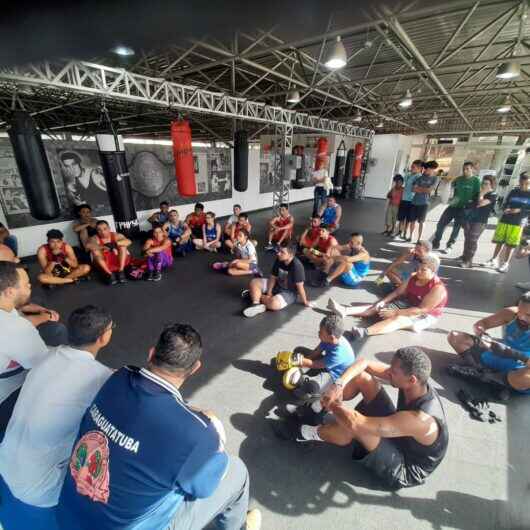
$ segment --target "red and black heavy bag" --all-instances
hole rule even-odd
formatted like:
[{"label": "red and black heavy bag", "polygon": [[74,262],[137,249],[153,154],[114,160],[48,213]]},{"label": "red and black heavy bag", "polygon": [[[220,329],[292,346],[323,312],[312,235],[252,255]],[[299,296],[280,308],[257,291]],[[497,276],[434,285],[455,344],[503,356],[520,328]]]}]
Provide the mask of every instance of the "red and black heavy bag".
[{"label": "red and black heavy bag", "polygon": [[327,168],[329,160],[328,157],[328,151],[329,143],[328,138],[322,137],[317,140],[316,149],[316,153],[315,168],[316,171]]},{"label": "red and black heavy bag", "polygon": [[364,144],[359,142],[355,146],[355,159],[353,167],[352,176],[354,178],[360,178],[362,171],[362,167],[365,149]]},{"label": "red and black heavy bag", "polygon": [[171,134],[173,145],[173,151],[177,184],[179,194],[184,197],[192,197],[197,195],[197,191],[192,150],[192,144],[191,129],[188,121],[184,120],[171,122]]},{"label": "red and black heavy bag", "polygon": [[51,220],[60,216],[60,206],[51,172],[44,148],[41,136],[32,117],[25,111],[15,110],[13,115],[8,133],[11,142],[19,172],[26,195],[31,214],[37,220]]},{"label": "red and black heavy bag", "polygon": [[130,238],[136,237],[139,233],[139,223],[133,199],[130,176],[126,159],[125,151],[122,137],[114,134],[97,134],[96,140],[106,184],[107,192],[117,231]]},{"label": "red and black heavy bag", "polygon": [[244,130],[239,130],[235,132],[234,139],[234,187],[237,192],[245,192],[248,187],[248,133]]}]

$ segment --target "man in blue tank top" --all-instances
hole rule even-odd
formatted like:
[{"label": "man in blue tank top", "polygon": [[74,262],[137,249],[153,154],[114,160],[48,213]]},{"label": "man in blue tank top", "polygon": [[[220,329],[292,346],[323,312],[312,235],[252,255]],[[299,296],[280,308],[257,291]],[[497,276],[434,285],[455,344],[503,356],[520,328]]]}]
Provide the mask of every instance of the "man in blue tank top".
[{"label": "man in blue tank top", "polygon": [[335,196],[332,195],[327,198],[327,204],[322,206],[319,212],[319,216],[321,217],[322,223],[330,227],[330,232],[332,233],[337,230],[340,226],[340,222],[342,215],[342,207],[338,204]]},{"label": "man in blue tank top", "polygon": [[328,262],[327,272],[335,266],[333,272],[327,276],[326,281],[327,286],[336,279],[340,277],[341,282],[348,287],[356,287],[370,271],[370,255],[363,245],[364,241],[362,234],[356,232],[351,234],[350,240],[344,245],[340,245],[336,248],[336,252]]},{"label": "man in blue tank top", "polygon": [[[448,341],[463,362],[465,369],[452,368],[454,375],[468,376],[473,379],[489,384],[498,389],[504,388],[524,394],[530,394],[530,293],[528,292],[521,296],[517,305],[504,308],[492,315],[482,319],[474,324],[475,336],[462,332],[451,331],[448,337]],[[486,332],[497,327],[502,327],[502,340],[492,340]]]}]

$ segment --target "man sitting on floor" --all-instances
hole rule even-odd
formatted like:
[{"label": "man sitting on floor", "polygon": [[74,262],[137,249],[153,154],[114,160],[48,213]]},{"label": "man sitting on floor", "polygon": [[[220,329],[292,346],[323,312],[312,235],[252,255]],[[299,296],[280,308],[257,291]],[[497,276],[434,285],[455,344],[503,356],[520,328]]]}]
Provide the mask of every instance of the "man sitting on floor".
[{"label": "man sitting on floor", "polygon": [[[324,408],[333,414],[333,421],[324,425],[313,426],[294,421],[274,423],[275,431],[282,438],[298,442],[317,441],[345,447],[353,447],[353,459],[372,471],[388,487],[395,489],[423,484],[444,458],[447,450],[449,434],[444,410],[439,395],[429,381],[431,370],[431,361],[424,351],[416,347],[405,347],[397,350],[390,365],[361,358],[355,361],[327,391],[321,401]],[[397,408],[378,380],[386,381],[399,390]],[[343,403],[352,399],[359,394],[364,398],[353,411]]]},{"label": "man sitting on floor", "polygon": [[402,283],[407,281],[413,273],[417,272],[418,267],[422,263],[424,259],[428,259],[432,262],[436,264],[436,268],[435,272],[437,273],[440,265],[440,260],[436,253],[432,252],[432,246],[430,242],[425,240],[421,240],[415,244],[413,248],[408,249],[391,263],[381,274],[376,280],[376,284],[383,284],[385,275],[395,287],[399,287]]},{"label": "man sitting on floor", "polygon": [[289,212],[289,208],[288,204],[282,203],[279,208],[279,215],[275,216],[269,223],[268,243],[264,250],[272,251],[283,244],[287,244],[291,239],[294,227],[294,218]]},{"label": "man sitting on floor", "polygon": [[201,366],[202,345],[200,336],[191,326],[177,323],[167,326],[162,332],[155,346],[150,348],[146,368],[124,367],[109,377],[82,418],[78,435],[74,445],[57,509],[57,519],[60,530],[130,529],[193,530],[205,527],[215,519],[218,528],[229,530],[258,530],[260,522],[259,511],[247,512],[249,497],[249,480],[247,468],[239,458],[228,455],[225,449],[225,435],[223,425],[213,413],[190,406],[182,397],[179,389]]},{"label": "man sitting on floor", "polygon": [[270,278],[255,278],[250,283],[248,291],[244,291],[244,295],[248,294],[252,304],[243,311],[244,316],[251,318],[268,310],[273,311],[281,310],[300,299],[301,303],[307,307],[314,307],[308,299],[304,288],[305,274],[303,265],[295,255],[296,249],[295,245],[281,246],[277,253],[277,258],[273,266]]},{"label": "man sitting on floor", "polygon": [[82,204],[76,207],[76,215],[77,219],[73,225],[73,230],[78,236],[83,258],[90,259],[89,252],[87,249],[87,245],[91,237],[93,237],[97,234],[96,227],[98,220],[92,216],[92,211],[89,204]]},{"label": "man sitting on floor", "polygon": [[320,227],[319,237],[314,247],[304,249],[304,255],[310,263],[311,263],[317,268],[324,269],[329,266],[331,266],[332,260],[332,255],[334,255],[338,245],[338,243],[334,236],[331,235],[328,225],[321,224]]},{"label": "man sitting on floor", "polygon": [[335,232],[340,226],[340,222],[342,215],[342,207],[338,204],[335,196],[331,195],[327,197],[327,204],[322,206],[319,212],[319,216],[322,218],[322,223],[328,226],[331,233]]},{"label": "man sitting on floor", "polygon": [[20,259],[15,255],[11,248],[4,244],[0,244],[0,261],[6,261],[14,263],[19,263]]},{"label": "man sitting on floor", "polygon": [[64,242],[64,235],[60,230],[52,229],[47,232],[47,244],[40,246],[37,252],[38,261],[42,271],[38,276],[39,282],[46,286],[69,284],[75,283],[81,278],[90,274],[90,266],[86,264],[79,264],[73,249],[70,245]]},{"label": "man sitting on floor", "polygon": [[8,246],[13,252],[18,257],[18,240],[16,236],[10,233],[3,223],[0,222],[0,243]]},{"label": "man sitting on floor", "polygon": [[187,252],[193,250],[193,245],[191,242],[192,233],[189,227],[183,222],[179,220],[179,214],[177,210],[170,210],[168,216],[168,220],[163,227],[167,233],[172,243],[173,249],[175,253],[185,257]]},{"label": "man sitting on floor", "polygon": [[[455,371],[454,375],[461,375],[465,377],[467,373],[471,379],[488,384],[500,390],[504,388],[523,394],[530,394],[530,293],[525,293],[520,297],[517,305],[504,308],[492,315],[476,322],[473,327],[475,336],[463,332],[451,331],[448,337],[448,341],[463,362],[470,370]],[[502,327],[503,339],[492,341],[486,333],[487,330]]]},{"label": "man sitting on floor", "polygon": [[254,244],[249,240],[249,234],[245,228],[242,228],[238,231],[236,243],[232,251],[235,256],[235,259],[231,261],[219,262],[214,263],[212,266],[213,270],[225,271],[232,276],[238,276],[258,274],[257,255]]},{"label": "man sitting on floor", "polygon": [[320,235],[321,218],[318,216],[311,218],[310,226],[306,228],[300,237],[299,242],[299,246],[302,253],[305,257],[305,249],[309,250],[315,247],[319,239]]},{"label": "man sitting on floor", "polygon": [[155,212],[148,218],[148,222],[151,224],[152,228],[159,226],[163,226],[169,219],[169,203],[166,201],[162,201],[159,206],[160,207],[159,211]]},{"label": "man sitting on floor", "polygon": [[191,213],[186,217],[185,222],[192,232],[192,238],[197,239],[202,239],[203,235],[203,227],[206,223],[206,215],[204,211],[204,205],[201,203],[196,203],[194,207],[194,212]]},{"label": "man sitting on floor", "polygon": [[50,351],[44,360],[29,372],[19,396],[0,449],[0,488],[2,499],[0,506],[0,518],[6,528],[55,528],[55,509],[67,469],[72,447],[77,435],[81,418],[103,384],[113,372],[96,360],[98,352],[110,342],[113,325],[111,316],[105,310],[89,305],[73,311],[68,321],[68,343]]},{"label": "man sitting on floor", "polygon": [[[237,242],[237,237],[240,231],[243,229],[250,235],[252,231],[252,226],[249,220],[248,214],[244,213],[240,213],[237,222],[230,225],[230,230],[229,234],[225,236],[225,244],[232,253]],[[252,245],[256,246],[256,242],[252,241]]]},{"label": "man sitting on floor", "polygon": [[364,241],[363,236],[359,233],[352,233],[350,240],[347,244],[335,247],[335,251],[331,256],[326,265],[324,271],[329,272],[336,265],[335,269],[328,275],[325,281],[328,286],[337,278],[340,278],[341,282],[348,287],[356,287],[368,273],[370,270],[370,255],[363,245]]},{"label": "man sitting on floor", "polygon": [[109,225],[106,221],[100,220],[96,225],[97,235],[91,238],[87,247],[91,252],[94,262],[105,275],[109,285],[114,285],[118,283],[126,283],[127,279],[124,272],[125,267],[130,263],[131,258],[128,249],[132,242],[123,235],[118,233],[112,232]]},{"label": "man sitting on floor", "polygon": [[66,342],[64,325],[58,322],[59,318],[58,313],[37,305],[29,303],[31,292],[31,285],[26,271],[10,262],[2,261],[0,265],[0,327],[2,331],[2,339],[0,343],[0,405],[13,392],[21,386],[27,374],[27,370],[31,368],[43,359],[48,353],[48,346],[55,346]]},{"label": "man sitting on floor", "polygon": [[426,259],[406,283],[404,283],[383,299],[369,306],[341,306],[332,299],[328,300],[328,308],[343,317],[354,316],[365,318],[379,317],[379,321],[367,328],[359,327],[352,328],[352,334],[354,339],[375,335],[385,334],[404,329],[409,329],[419,332],[432,326],[440,317],[447,302],[447,292],[445,286],[435,273],[436,264]]},{"label": "man sitting on floor", "polygon": [[242,207],[238,204],[233,204],[233,214],[229,216],[228,220],[225,224],[223,231],[224,236],[230,238],[232,233],[232,226],[236,224],[239,220],[239,216],[242,212]]}]

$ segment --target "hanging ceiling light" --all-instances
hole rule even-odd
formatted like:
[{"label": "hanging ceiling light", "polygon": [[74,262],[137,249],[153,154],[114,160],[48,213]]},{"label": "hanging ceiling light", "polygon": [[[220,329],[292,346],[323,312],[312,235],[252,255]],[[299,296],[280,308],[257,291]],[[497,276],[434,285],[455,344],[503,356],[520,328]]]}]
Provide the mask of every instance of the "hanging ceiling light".
[{"label": "hanging ceiling light", "polygon": [[113,48],[110,51],[120,56],[125,57],[135,55],[135,50],[130,47],[122,45],[118,45]]},{"label": "hanging ceiling light", "polygon": [[289,103],[294,104],[299,103],[300,99],[301,99],[300,94],[298,90],[292,90],[288,93],[286,101]]},{"label": "hanging ceiling light", "polygon": [[362,121],[362,115],[360,111],[361,110],[357,110],[357,112],[354,118],[353,117],[353,122],[357,122],[357,123]]},{"label": "hanging ceiling light", "polygon": [[384,127],[384,124],[382,120],[376,125],[377,128],[381,128]]},{"label": "hanging ceiling light", "polygon": [[438,122],[438,117],[436,112],[435,112],[432,117],[432,118],[428,120],[428,124],[433,125],[437,124]]},{"label": "hanging ceiling light", "polygon": [[344,46],[341,40],[341,36],[337,36],[335,43],[331,47],[326,60],[324,64],[328,68],[333,70],[342,68],[346,65],[347,61],[347,54]]},{"label": "hanging ceiling light", "polygon": [[510,98],[508,95],[504,100],[502,104],[497,108],[497,112],[502,113],[506,113],[511,111],[511,103]]},{"label": "hanging ceiling light", "polygon": [[408,108],[413,104],[412,95],[410,91],[411,90],[407,90],[405,95],[400,101],[398,104],[401,108]]},{"label": "hanging ceiling light", "polygon": [[515,61],[508,61],[503,63],[498,67],[496,75],[497,78],[503,80],[510,80],[516,78],[520,76],[520,64]]}]

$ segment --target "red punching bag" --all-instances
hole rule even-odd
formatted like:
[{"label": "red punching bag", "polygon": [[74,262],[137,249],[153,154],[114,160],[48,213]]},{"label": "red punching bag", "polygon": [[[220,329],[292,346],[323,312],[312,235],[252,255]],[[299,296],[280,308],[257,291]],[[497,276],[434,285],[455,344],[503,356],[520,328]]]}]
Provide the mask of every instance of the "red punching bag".
[{"label": "red punching bag", "polygon": [[361,176],[362,168],[362,164],[364,156],[364,143],[357,143],[355,146],[355,159],[352,172],[352,177],[357,178]]},{"label": "red punching bag", "polygon": [[191,197],[197,194],[191,138],[191,130],[188,121],[183,120],[171,122],[171,134],[173,145],[173,152],[175,164],[175,170],[179,194],[184,197]]},{"label": "red punching bag", "polygon": [[328,149],[329,143],[327,138],[322,137],[317,140],[316,148],[317,152],[316,153],[315,170],[317,171],[321,169],[326,169],[328,165]]}]

